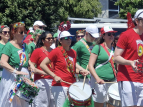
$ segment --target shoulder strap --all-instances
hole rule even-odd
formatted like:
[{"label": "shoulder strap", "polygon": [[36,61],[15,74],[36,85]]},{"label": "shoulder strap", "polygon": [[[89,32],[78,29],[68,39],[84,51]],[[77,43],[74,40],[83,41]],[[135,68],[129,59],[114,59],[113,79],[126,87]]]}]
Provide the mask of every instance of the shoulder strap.
[{"label": "shoulder strap", "polygon": [[43,53],[45,53],[46,56],[48,56],[48,54],[44,48],[43,47],[39,48],[41,49]]},{"label": "shoulder strap", "polygon": [[[95,69],[96,69],[104,65],[108,62],[109,62],[112,57],[113,53],[113,51],[111,51],[110,54],[109,58],[108,59],[108,60],[103,63],[98,65]],[[100,46],[100,45],[99,44],[99,46]],[[99,52],[98,53],[99,55]]]},{"label": "shoulder strap", "polygon": [[97,46],[99,46],[98,54],[99,56],[100,50],[100,45]]},{"label": "shoulder strap", "polygon": [[88,50],[91,55],[91,51],[90,48],[86,42],[82,39],[80,41],[83,43]]},{"label": "shoulder strap", "polygon": [[[113,60],[112,59],[110,60],[109,61],[112,67],[113,71],[113,72],[116,78],[116,69],[115,71]],[[108,55],[109,57],[110,55],[110,54],[108,50],[103,43],[101,45],[107,53]],[[113,46],[111,52],[113,53]],[[112,53],[112,55],[113,55],[113,54]],[[112,57],[112,56],[111,55],[111,57]]]}]

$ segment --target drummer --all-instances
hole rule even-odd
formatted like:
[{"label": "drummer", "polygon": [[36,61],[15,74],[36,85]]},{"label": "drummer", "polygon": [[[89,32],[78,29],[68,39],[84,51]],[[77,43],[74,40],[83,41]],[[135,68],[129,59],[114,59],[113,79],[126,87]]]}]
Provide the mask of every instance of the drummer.
[{"label": "drummer", "polygon": [[111,82],[115,80],[116,73],[113,60],[112,61],[113,56],[113,52],[114,52],[112,45],[111,45],[114,39],[115,33],[118,31],[114,31],[110,26],[103,26],[105,27],[101,28],[101,34],[99,38],[96,43],[97,43],[92,50],[90,57],[88,67],[89,65],[89,70],[91,73],[91,88],[93,88],[94,94],[92,95],[93,97],[94,102],[95,102],[94,106],[97,107],[103,107],[103,105],[106,100],[106,99],[108,88],[111,84],[112,83],[107,83],[107,84],[104,82]]},{"label": "drummer", "polygon": [[[81,67],[77,65],[76,64],[76,52],[72,49],[70,47],[73,35],[72,35],[67,31],[62,31],[59,35],[59,46],[53,50],[47,55],[49,56],[45,58],[40,65],[40,66],[46,73],[50,75],[54,78],[52,84],[52,88],[51,90],[54,96],[54,100],[55,100],[56,107],[63,107],[63,105],[67,97],[67,94],[68,88],[72,83],[76,82],[75,75],[75,73],[79,73],[78,71],[76,72],[75,69],[76,67],[81,70],[80,72],[82,75],[86,75],[90,73],[89,72],[85,70]],[[54,66],[54,72],[53,72],[46,66],[51,62],[53,62]]]},{"label": "drummer", "polygon": [[[129,29],[121,34],[119,39],[117,43],[117,46],[115,50],[114,61],[117,63],[119,63],[118,69],[117,78],[119,89],[122,105],[124,107],[142,107],[143,105],[143,76],[142,69],[139,68],[138,67],[137,65],[139,64],[137,60],[143,60],[143,21],[143,9],[140,9],[135,13],[134,18],[134,23],[135,27]],[[130,23],[129,23],[130,25],[132,24]],[[142,68],[142,66],[140,67]]]},{"label": "drummer", "polygon": [[12,87],[14,82],[17,75],[26,75],[27,78],[29,78],[29,73],[27,68],[28,66],[28,47],[27,45],[22,43],[23,37],[24,39],[25,30],[25,26],[24,22],[16,22],[18,23],[11,24],[10,28],[11,30],[10,32],[12,40],[5,45],[2,52],[1,61],[1,65],[3,68],[2,78],[1,82],[0,91],[0,107],[28,107],[29,105],[29,103],[24,100],[19,98],[20,97],[14,96],[14,97],[11,103],[9,103],[10,95],[10,91]]},{"label": "drummer", "polygon": [[[34,107],[45,107],[43,106],[50,107],[54,107],[54,102],[53,95],[51,93],[51,84],[53,79],[50,75],[46,75],[46,73],[40,68],[40,64],[43,60],[52,50],[52,48],[50,48],[50,47],[53,42],[53,38],[51,33],[47,31],[43,33],[42,33],[38,40],[37,45],[36,43],[36,48],[33,52],[30,58],[30,59],[29,63],[30,61],[33,63],[30,63],[30,67],[34,73],[34,79],[35,83],[40,89],[40,90],[34,101]],[[53,69],[53,65],[52,63],[48,65],[47,65],[50,70],[52,71]],[[36,65],[36,69],[35,67]]]},{"label": "drummer", "polygon": [[[82,33],[86,35],[85,36],[75,44],[72,48],[76,51],[77,55],[77,61],[78,61],[77,63],[82,67],[85,69],[87,69],[87,67],[89,60],[90,54],[93,47],[93,41],[96,40],[94,39],[99,37],[98,29],[95,25],[91,25],[87,27],[86,26],[85,33]],[[88,75],[86,80],[86,84],[87,82],[89,85],[90,76],[91,75]],[[80,81],[83,81],[83,76],[81,75],[79,75]]]}]

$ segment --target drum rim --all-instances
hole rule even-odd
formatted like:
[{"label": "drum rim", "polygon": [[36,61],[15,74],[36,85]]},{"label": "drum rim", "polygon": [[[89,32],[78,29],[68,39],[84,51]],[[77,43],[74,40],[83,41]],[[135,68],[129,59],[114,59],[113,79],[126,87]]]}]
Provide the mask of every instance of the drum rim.
[{"label": "drum rim", "polygon": [[[82,102],[86,101],[87,100],[91,97],[92,97],[92,90],[91,90],[91,94],[87,99],[83,100],[79,100],[74,98],[70,96],[69,91],[69,90],[71,86],[70,84],[70,87],[68,89],[68,93],[71,98],[77,101]],[[82,82],[75,82],[71,85],[77,85],[74,83],[84,83]],[[89,88],[91,89],[91,87]],[[85,84],[86,84],[86,83],[85,82]],[[87,83],[87,85],[88,85],[88,84]],[[90,85],[89,84],[89,86],[90,86]]]}]

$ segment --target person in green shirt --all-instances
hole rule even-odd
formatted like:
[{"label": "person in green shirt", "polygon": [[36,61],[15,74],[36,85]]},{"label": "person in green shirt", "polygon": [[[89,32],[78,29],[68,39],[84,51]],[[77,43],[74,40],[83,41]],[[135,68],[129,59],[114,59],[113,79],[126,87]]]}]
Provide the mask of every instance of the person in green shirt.
[{"label": "person in green shirt", "polygon": [[[1,25],[0,28],[0,56],[1,58],[1,53],[3,48],[10,38],[10,34],[9,36],[10,32],[10,30],[8,26],[6,25]],[[3,70],[2,66],[0,66],[0,79],[1,81],[2,74],[2,70]]]},{"label": "person in green shirt", "polygon": [[34,50],[35,50],[36,44],[39,38],[44,31],[45,30],[38,29],[36,30],[35,31],[33,35],[33,37],[34,41],[28,45],[29,52],[31,55]]},{"label": "person in green shirt", "polygon": [[11,103],[9,102],[10,94],[11,94],[10,91],[14,89],[14,85],[16,81],[15,80],[18,74],[19,75],[25,75],[25,77],[29,79],[30,78],[28,69],[28,59],[29,61],[28,55],[29,51],[28,50],[28,46],[22,42],[24,37],[25,27],[25,26],[24,22],[16,22],[18,23],[11,24],[11,28],[9,29],[12,29],[10,35],[11,36],[14,38],[6,44],[3,49],[1,54],[2,54],[1,58],[1,62],[0,63],[3,68],[2,78],[0,84],[0,107],[29,107],[29,103],[24,100],[20,98],[15,95]]},{"label": "person in green shirt", "polygon": [[[95,45],[91,52],[91,53],[88,66],[91,74],[91,88],[95,89],[94,90],[94,94],[92,96],[93,99],[95,103],[94,102],[95,107],[103,107],[104,102],[107,101],[106,97],[108,89],[111,84],[112,83],[104,83],[107,82],[115,81],[116,72],[115,69],[114,63],[112,59],[113,57],[114,48],[112,47],[112,43],[114,39],[115,33],[118,31],[114,31],[110,26],[106,26],[102,28],[101,29],[101,35],[99,39],[98,41],[97,39],[97,45]],[[107,107],[113,107],[111,105]]]},{"label": "person in green shirt", "polygon": [[[90,54],[93,47],[93,43],[91,43],[95,40],[94,39],[99,37],[98,28],[94,25],[91,25],[87,26],[85,30],[86,32],[85,31],[85,36],[72,47],[76,52],[77,54],[77,64],[79,64],[82,68],[87,69],[87,67],[89,60]],[[90,75],[88,75],[86,81],[84,82],[89,83],[90,77]],[[78,81],[83,81],[83,78],[85,78],[81,75],[79,75],[80,80]]]}]

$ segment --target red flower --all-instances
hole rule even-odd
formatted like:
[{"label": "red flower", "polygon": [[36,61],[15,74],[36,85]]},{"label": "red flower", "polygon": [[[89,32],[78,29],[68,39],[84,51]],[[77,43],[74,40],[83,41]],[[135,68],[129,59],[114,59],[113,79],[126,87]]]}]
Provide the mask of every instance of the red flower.
[{"label": "red flower", "polygon": [[4,25],[2,25],[1,28],[4,28]]}]

